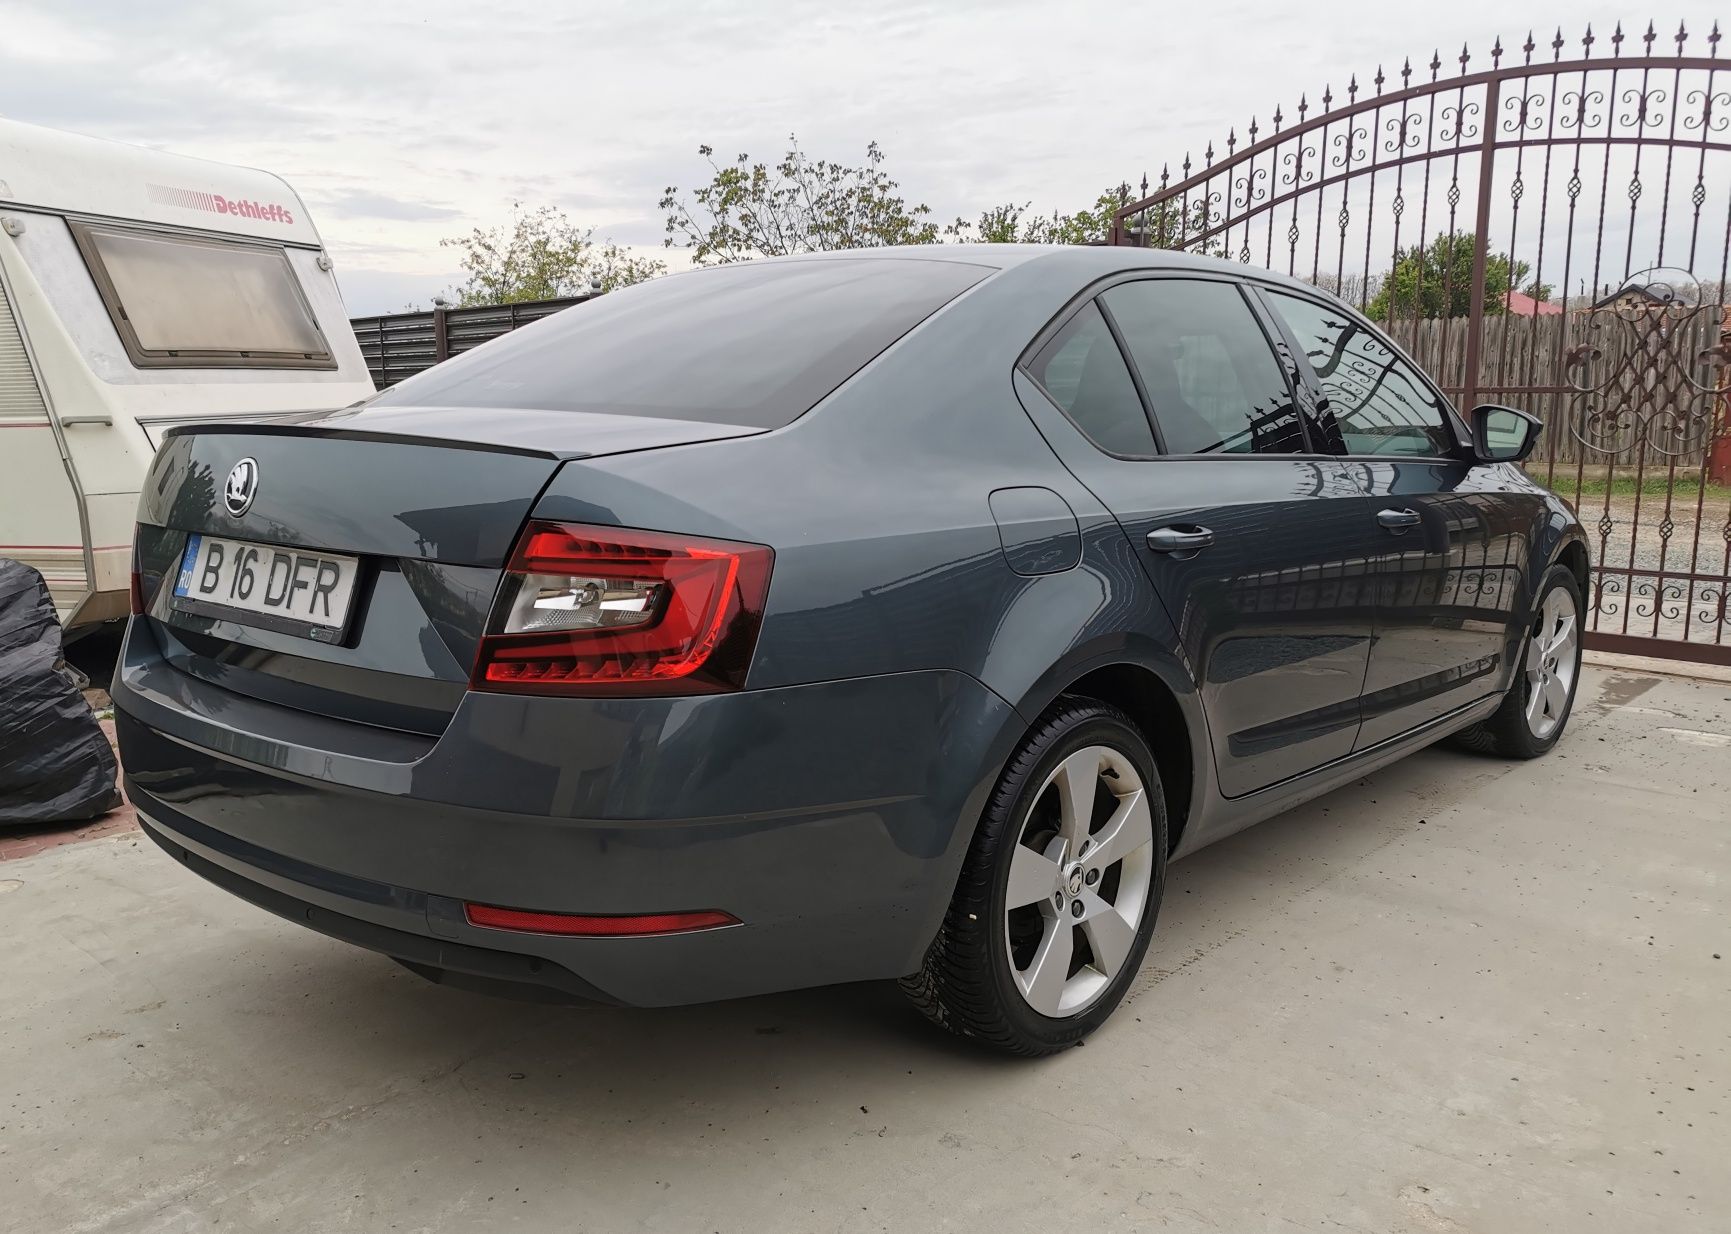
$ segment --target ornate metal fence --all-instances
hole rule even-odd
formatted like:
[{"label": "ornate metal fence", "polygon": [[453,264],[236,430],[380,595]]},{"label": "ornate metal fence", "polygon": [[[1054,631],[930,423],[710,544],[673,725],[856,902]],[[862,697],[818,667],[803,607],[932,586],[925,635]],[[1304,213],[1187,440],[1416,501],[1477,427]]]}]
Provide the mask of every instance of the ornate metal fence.
[{"label": "ornate metal fence", "polygon": [[1258,122],[1170,169],[1115,214],[1111,242],[1186,249],[1279,269],[1334,291],[1383,323],[1464,407],[1488,400],[1526,407],[1545,417],[1549,428],[1528,470],[1575,504],[1596,545],[1588,643],[1604,648],[1731,664],[1731,434],[1725,390],[1731,358],[1725,303],[1731,245],[1731,63],[1719,60],[1719,27],[1696,41],[1683,27],[1664,37],[1649,25],[1644,34],[1527,40],[1510,52],[1498,41],[1482,59],[1468,51],[1375,76]]}]

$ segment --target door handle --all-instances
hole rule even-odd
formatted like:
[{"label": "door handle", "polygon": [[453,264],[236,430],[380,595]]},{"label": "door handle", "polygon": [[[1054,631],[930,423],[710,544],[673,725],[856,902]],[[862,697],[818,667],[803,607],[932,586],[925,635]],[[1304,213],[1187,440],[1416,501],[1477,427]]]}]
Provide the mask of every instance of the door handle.
[{"label": "door handle", "polygon": [[112,415],[100,414],[62,416],[59,422],[64,427],[87,425],[112,426],[113,420]]},{"label": "door handle", "polygon": [[1151,550],[1164,553],[1194,552],[1209,546],[1214,542],[1214,533],[1209,529],[1193,525],[1161,527],[1148,533],[1145,541]]},{"label": "door handle", "polygon": [[1419,526],[1422,520],[1419,513],[1410,509],[1384,509],[1377,514],[1377,520],[1381,526],[1397,534],[1410,527]]}]

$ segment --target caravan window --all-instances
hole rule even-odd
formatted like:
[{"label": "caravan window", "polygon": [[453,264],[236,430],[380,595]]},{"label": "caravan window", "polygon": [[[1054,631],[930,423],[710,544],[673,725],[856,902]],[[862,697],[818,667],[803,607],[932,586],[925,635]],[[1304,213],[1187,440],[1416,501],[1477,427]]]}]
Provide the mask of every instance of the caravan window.
[{"label": "caravan window", "polygon": [[133,364],[152,368],[336,368],[335,362],[282,246],[74,222],[71,229]]}]

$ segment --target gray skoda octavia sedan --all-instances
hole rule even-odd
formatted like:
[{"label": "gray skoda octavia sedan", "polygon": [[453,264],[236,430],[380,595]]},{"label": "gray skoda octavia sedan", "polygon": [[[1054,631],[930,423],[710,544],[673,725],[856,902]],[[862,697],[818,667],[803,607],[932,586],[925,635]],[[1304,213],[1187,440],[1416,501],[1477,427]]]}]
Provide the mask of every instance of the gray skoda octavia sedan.
[{"label": "gray skoda octavia sedan", "polygon": [[1464,417],[1386,335],[1313,287],[1234,264],[1124,248],[979,247],[892,249],[765,261],[670,276],[570,309],[339,412],[169,430],[144,489],[137,532],[133,615],[113,689],[127,789],[150,836],[192,871],[264,909],[393,958],[435,982],[552,998],[654,1007],[856,980],[897,978],[931,1020],[980,1042],[1026,1055],[1057,1051],[1098,1027],[1121,1000],[1152,940],[1169,861],[1446,736],[1515,759],[1544,754],[1562,735],[1578,678],[1587,548],[1573,513],[1519,469],[1539,429],[1525,413],[1486,405]]}]

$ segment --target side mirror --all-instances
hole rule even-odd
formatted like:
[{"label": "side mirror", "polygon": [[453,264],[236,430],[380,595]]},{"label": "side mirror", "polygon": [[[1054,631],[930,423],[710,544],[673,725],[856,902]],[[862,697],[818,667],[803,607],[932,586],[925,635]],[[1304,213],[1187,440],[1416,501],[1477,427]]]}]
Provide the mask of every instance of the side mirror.
[{"label": "side mirror", "polygon": [[1477,461],[1485,463],[1502,462],[1521,462],[1531,453],[1543,429],[1543,422],[1529,413],[1500,405],[1486,404],[1474,408],[1471,416],[1474,452]]}]

